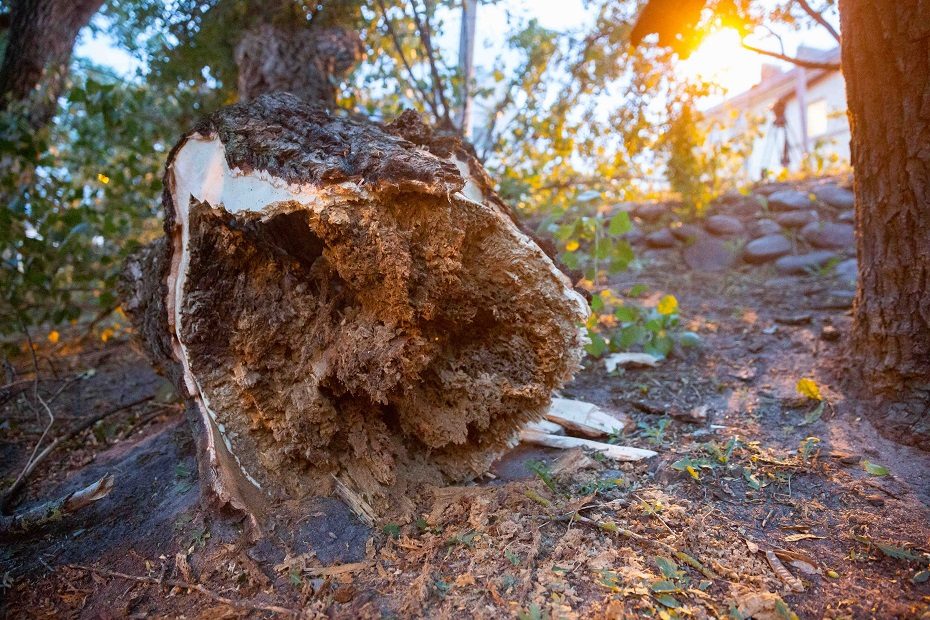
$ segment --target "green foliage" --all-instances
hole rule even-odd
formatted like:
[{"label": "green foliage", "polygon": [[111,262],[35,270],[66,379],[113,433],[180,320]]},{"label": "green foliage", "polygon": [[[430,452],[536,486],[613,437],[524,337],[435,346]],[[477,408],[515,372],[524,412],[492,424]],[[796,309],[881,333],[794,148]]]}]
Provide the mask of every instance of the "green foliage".
[{"label": "green foliage", "polygon": [[578,195],[566,210],[557,209],[548,215],[540,226],[540,232],[551,235],[563,249],[559,257],[569,269],[580,270],[588,281],[599,282],[604,275],[614,274],[625,270],[634,257],[631,246],[622,236],[631,230],[629,214],[623,210],[608,214],[600,205],[601,195],[592,189]]},{"label": "green foliage", "polygon": [[[448,27],[443,20],[461,7],[453,0],[418,2],[416,20],[408,1],[335,0],[312,4],[282,0],[108,0],[94,28],[103,29],[145,66],[145,73],[128,82],[101,75],[96,69],[77,66],[61,112],[47,131],[31,132],[15,109],[0,119],[0,189],[7,205],[0,216],[0,255],[4,285],[0,309],[0,329],[9,334],[22,324],[60,323],[115,306],[114,278],[126,253],[157,234],[161,169],[168,149],[195,118],[236,99],[235,46],[244,31],[264,22],[287,28],[338,26],[357,30],[370,53],[340,87],[340,106],[386,119],[410,107],[439,123],[458,102],[461,82],[453,59],[427,49],[417,18],[429,29],[434,45]],[[541,223],[542,231],[556,237],[565,264],[584,273],[587,288],[598,291],[608,277],[627,268],[635,258],[625,236],[632,224],[619,202],[653,197],[664,191],[665,180],[697,212],[722,186],[740,152],[729,143],[703,151],[704,130],[699,130],[695,99],[707,89],[676,74],[671,52],[646,46],[631,54],[626,43],[640,2],[595,0],[585,5],[595,19],[584,28],[557,32],[514,14],[507,40],[508,51],[473,93],[488,100],[489,114],[471,138],[504,200]],[[696,337],[680,333],[678,313],[663,314],[631,303],[595,310],[589,353],[639,349],[662,357],[676,344],[695,344]],[[743,16],[752,24],[770,16]]]},{"label": "green foliage", "polygon": [[558,495],[559,492],[550,469],[545,462],[532,460],[527,462],[526,467],[532,472],[554,493]]},{"label": "green foliage", "polygon": [[7,205],[0,213],[0,278],[5,283],[0,301],[0,335],[18,331],[23,326],[47,322],[56,323],[77,319],[85,312],[94,314],[117,305],[113,287],[124,256],[159,230],[160,172],[169,143],[162,141],[162,135],[175,136],[174,120],[189,103],[181,91],[166,96],[137,83],[118,81],[89,68],[80,70],[65,97],[67,106],[50,127],[34,132],[15,107],[0,116],[0,191]]},{"label": "green foliage", "polygon": [[587,326],[590,340],[587,350],[590,355],[597,357],[609,352],[640,350],[661,359],[669,355],[676,343],[685,348],[699,345],[700,339],[696,334],[681,330],[677,300],[671,295],[663,296],[655,307],[647,307],[621,298],[610,289],[604,289],[591,298],[592,316]]}]

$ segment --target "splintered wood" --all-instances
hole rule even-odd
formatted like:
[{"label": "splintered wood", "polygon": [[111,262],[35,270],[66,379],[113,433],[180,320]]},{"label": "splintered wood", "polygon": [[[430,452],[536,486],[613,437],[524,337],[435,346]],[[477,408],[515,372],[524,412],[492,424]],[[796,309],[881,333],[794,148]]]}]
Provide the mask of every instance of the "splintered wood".
[{"label": "splintered wood", "polygon": [[454,135],[435,133],[409,110],[389,125],[338,115],[283,93],[227,107],[202,120],[170,153],[165,173],[165,236],[129,261],[123,279],[123,303],[155,360],[167,371],[200,420],[198,442],[205,486],[220,500],[251,515],[253,526],[292,511],[297,498],[337,493],[368,521],[411,517],[416,496],[426,486],[471,480],[485,472],[527,422],[543,418],[552,393],[572,377],[582,359],[588,304],[553,260],[496,195],[482,166]]},{"label": "splintered wood", "polygon": [[587,402],[554,397],[546,416],[549,425],[555,425],[555,430],[543,423],[532,423],[524,427],[520,434],[521,441],[554,448],[582,448],[598,452],[609,458],[621,461],[635,461],[656,456],[657,452],[651,450],[622,446],[565,435],[565,429],[590,437],[601,437],[620,433],[629,422],[628,418],[619,413],[616,417],[602,411],[598,406]]}]

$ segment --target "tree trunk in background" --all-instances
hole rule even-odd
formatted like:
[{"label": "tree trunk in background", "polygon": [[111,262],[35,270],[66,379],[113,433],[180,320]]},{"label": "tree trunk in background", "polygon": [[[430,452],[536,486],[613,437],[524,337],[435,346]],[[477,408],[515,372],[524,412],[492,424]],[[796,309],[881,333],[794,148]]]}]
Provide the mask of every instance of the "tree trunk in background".
[{"label": "tree trunk in background", "polygon": [[847,86],[857,209],[859,282],[854,312],[851,367],[860,370],[866,394],[875,398],[876,406],[870,408],[871,416],[882,432],[898,440],[930,449],[930,4],[923,0],[840,0],[843,43],[842,64]]},{"label": "tree trunk in background", "polygon": [[357,33],[339,27],[284,29],[266,23],[245,34],[236,48],[235,59],[239,70],[238,87],[240,99],[246,101],[263,94],[279,91],[289,92],[306,101],[316,102],[335,109],[338,81],[346,76],[361,58],[363,51],[361,40]]},{"label": "tree trunk in background", "polygon": [[63,87],[73,47],[80,29],[86,25],[102,4],[104,0],[18,0],[13,3],[10,29],[0,74],[0,109],[6,109],[11,103],[29,100],[28,119],[34,129],[46,125],[55,112],[57,100]]}]

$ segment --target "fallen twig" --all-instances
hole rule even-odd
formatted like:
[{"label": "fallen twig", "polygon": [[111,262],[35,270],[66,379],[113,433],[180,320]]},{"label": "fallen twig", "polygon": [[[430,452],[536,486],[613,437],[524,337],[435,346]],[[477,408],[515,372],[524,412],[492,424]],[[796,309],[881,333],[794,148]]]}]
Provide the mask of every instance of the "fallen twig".
[{"label": "fallen twig", "polygon": [[123,579],[136,582],[154,585],[174,587],[197,591],[218,602],[241,609],[269,612],[292,617],[297,617],[299,612],[293,609],[272,605],[265,605],[248,601],[237,601],[215,593],[200,584],[176,580],[133,575],[76,564],[72,564],[68,567],[94,573],[99,575]]},{"label": "fallen twig", "polygon": [[[39,464],[60,445],[74,437],[106,417],[151,400],[155,395],[151,395],[132,402],[125,404],[91,417],[80,423],[69,432],[55,439],[41,452],[36,455],[35,450],[23,470],[11,486],[5,491],[0,499],[0,511],[5,511],[10,503],[24,487],[27,480]],[[36,447],[41,444],[41,438]]]},{"label": "fallen twig", "polygon": [[25,466],[8,490],[4,493],[0,502],[0,515],[4,511],[8,502],[23,485],[25,480],[31,473],[41,458],[37,458],[38,451],[55,421],[55,417],[49,406],[39,393],[39,368],[34,346],[31,336],[25,323],[21,321],[21,327],[26,337],[32,359],[34,370],[34,385],[33,389],[35,401],[41,403],[49,416],[49,421],[35,445]]},{"label": "fallen twig", "polygon": [[0,535],[22,534],[69,515],[107,496],[113,488],[114,480],[112,474],[107,474],[88,486],[57,499],[39,505],[12,516],[0,516]]}]

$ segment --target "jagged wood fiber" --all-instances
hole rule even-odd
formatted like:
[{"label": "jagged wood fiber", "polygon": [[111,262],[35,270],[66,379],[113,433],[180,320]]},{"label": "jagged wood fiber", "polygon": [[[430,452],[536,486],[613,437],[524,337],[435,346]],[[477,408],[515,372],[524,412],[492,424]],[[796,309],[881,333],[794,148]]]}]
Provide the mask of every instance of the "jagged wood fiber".
[{"label": "jagged wood fiber", "polygon": [[[153,357],[201,410],[207,402],[215,417],[201,416],[220,456],[212,467],[201,468],[224,500],[259,516],[286,500],[332,492],[336,478],[385,518],[409,517],[412,496],[425,485],[465,480],[483,472],[527,421],[542,418],[553,390],[569,379],[580,361],[585,302],[494,194],[480,165],[455,138],[436,136],[410,111],[387,126],[337,115],[279,93],[226,108],[204,119],[169,155],[164,196],[166,237],[127,265],[124,290],[125,303]],[[189,140],[221,140],[228,165],[236,174],[269,176],[296,186],[335,190],[335,198],[319,209],[288,201],[231,213],[221,205],[191,200],[190,205],[174,205],[172,164]],[[187,273],[182,294],[172,301],[172,271],[181,250],[179,207],[188,207]],[[192,394],[179,361],[184,354],[200,394]],[[172,318],[173,303],[179,304],[179,325]]]}]

